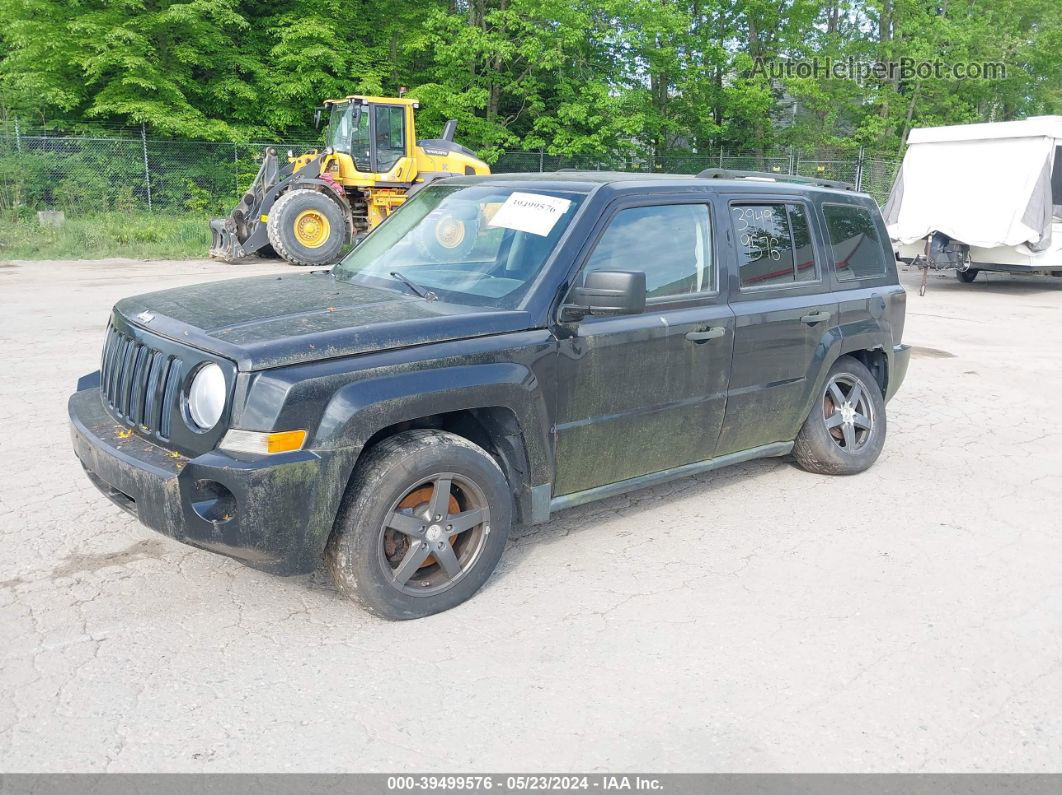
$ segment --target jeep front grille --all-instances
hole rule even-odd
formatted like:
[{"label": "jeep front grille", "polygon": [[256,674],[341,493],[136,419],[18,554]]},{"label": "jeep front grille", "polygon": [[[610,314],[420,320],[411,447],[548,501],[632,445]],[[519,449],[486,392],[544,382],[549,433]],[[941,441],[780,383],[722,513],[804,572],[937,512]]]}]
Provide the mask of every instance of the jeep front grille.
[{"label": "jeep front grille", "polygon": [[102,357],[100,382],[103,399],[118,418],[133,426],[137,426],[164,439],[170,436],[172,408],[181,382],[182,360],[153,349],[127,336],[111,325],[108,329]]}]

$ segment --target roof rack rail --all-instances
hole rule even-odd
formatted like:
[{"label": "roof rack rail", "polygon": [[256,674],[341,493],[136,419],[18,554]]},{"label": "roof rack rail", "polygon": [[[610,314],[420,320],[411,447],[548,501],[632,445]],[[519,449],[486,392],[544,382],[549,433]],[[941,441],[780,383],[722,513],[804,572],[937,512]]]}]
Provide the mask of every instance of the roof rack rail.
[{"label": "roof rack rail", "polygon": [[857,190],[853,184],[841,181],[795,175],[768,172],[735,170],[716,168],[709,168],[698,173],[695,177],[709,179],[746,179],[790,182],[807,185],[853,191]]}]

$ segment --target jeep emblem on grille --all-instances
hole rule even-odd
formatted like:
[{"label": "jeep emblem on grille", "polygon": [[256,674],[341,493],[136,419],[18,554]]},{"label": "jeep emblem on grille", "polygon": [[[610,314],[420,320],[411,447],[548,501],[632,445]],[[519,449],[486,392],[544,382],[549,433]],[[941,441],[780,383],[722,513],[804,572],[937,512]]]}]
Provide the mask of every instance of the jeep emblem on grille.
[{"label": "jeep emblem on grille", "polygon": [[155,316],[150,311],[144,311],[136,315],[136,319],[144,323],[151,322]]}]

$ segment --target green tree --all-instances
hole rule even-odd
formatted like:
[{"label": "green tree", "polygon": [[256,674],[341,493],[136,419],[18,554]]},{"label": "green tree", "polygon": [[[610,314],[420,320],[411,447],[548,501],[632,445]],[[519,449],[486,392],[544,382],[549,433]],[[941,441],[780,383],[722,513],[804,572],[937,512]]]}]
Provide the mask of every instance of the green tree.
[{"label": "green tree", "polygon": [[[895,155],[912,126],[1010,119],[1062,111],[1062,5],[1055,0],[484,0],[291,0],[0,0],[0,116],[76,129],[147,124],[153,133],[193,139],[309,138],[314,108],[322,99],[356,93],[392,95],[405,85],[422,103],[419,125],[424,138],[437,133],[446,118],[459,120],[461,140],[491,158],[503,149],[529,149],[579,157],[668,155],[727,150],[764,153],[778,147],[867,147]],[[756,72],[757,59],[796,61],[818,57],[821,61],[851,58],[863,64],[927,60],[1004,62],[1005,79],[961,81],[895,75],[856,81],[811,76],[774,78]]]}]

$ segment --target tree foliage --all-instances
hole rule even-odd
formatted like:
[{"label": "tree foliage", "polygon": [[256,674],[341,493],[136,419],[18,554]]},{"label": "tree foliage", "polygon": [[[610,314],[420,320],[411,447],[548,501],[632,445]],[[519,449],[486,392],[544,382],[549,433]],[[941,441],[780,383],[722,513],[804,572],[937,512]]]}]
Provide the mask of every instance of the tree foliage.
[{"label": "tree foliage", "polygon": [[[1056,0],[490,0],[291,0],[0,0],[0,115],[71,129],[147,124],[155,135],[212,140],[312,136],[313,109],[322,99],[354,93],[395,94],[402,85],[421,101],[422,136],[435,134],[447,118],[458,118],[461,140],[488,155],[504,149],[538,149],[565,155],[645,154],[833,146],[898,151],[911,126],[1009,119],[1062,111],[1062,5]],[[907,75],[851,80],[802,75],[766,75],[756,64],[808,62],[817,58],[822,63],[851,58],[859,64],[917,61],[1003,63],[1006,78],[964,81]]]}]

